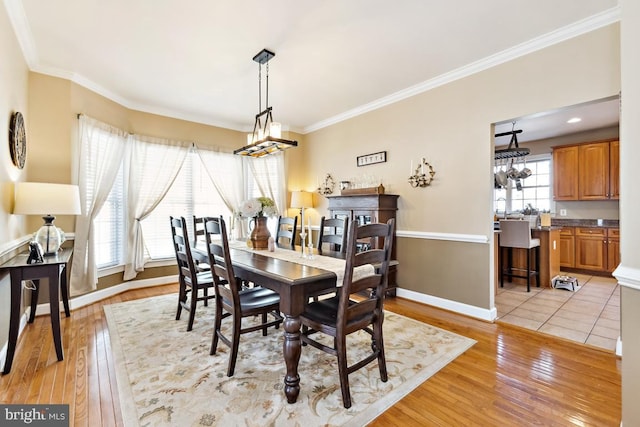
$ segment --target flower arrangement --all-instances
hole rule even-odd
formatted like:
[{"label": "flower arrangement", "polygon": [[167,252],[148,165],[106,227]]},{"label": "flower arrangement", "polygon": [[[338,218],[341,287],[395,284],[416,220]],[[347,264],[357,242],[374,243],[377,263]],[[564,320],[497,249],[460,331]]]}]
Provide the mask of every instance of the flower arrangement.
[{"label": "flower arrangement", "polygon": [[249,218],[254,217],[273,216],[277,215],[277,211],[273,199],[266,197],[257,197],[259,198],[254,198],[244,201],[240,207],[238,212],[239,216]]}]

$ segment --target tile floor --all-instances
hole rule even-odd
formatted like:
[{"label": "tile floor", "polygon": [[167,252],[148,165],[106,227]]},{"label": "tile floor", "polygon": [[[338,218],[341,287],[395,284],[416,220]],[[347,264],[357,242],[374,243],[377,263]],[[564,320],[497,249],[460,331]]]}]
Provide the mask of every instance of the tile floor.
[{"label": "tile floor", "polygon": [[577,278],[579,285],[575,292],[562,289],[542,288],[531,287],[531,293],[526,293],[526,285],[514,284],[505,282],[504,288],[498,287],[495,303],[498,314],[498,321],[508,323],[615,352],[617,340],[620,334],[620,291],[619,286],[614,278],[584,275],[573,273],[561,273]]}]

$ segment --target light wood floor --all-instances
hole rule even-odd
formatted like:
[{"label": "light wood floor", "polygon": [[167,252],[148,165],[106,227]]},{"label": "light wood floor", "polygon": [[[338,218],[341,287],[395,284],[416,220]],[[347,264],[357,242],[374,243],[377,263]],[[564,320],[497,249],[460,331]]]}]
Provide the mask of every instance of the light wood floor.
[{"label": "light wood floor", "polygon": [[[477,340],[475,345],[412,392],[373,422],[373,426],[519,426],[540,425],[619,426],[621,417],[621,362],[614,354],[516,327],[507,325],[483,322],[402,299],[387,299],[386,309]],[[127,292],[74,311],[70,318],[62,317],[63,342],[66,360],[57,362],[51,336],[49,316],[38,316],[33,325],[28,325],[20,339],[11,373],[0,378],[0,403],[69,403],[72,426],[123,426],[121,415],[108,331],[102,305],[163,294],[177,292],[176,284]]]}]

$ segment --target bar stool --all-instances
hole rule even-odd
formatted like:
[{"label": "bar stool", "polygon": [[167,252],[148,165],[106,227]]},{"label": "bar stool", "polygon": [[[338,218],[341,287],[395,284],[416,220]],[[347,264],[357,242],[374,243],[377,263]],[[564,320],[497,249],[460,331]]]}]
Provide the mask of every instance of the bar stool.
[{"label": "bar stool", "polygon": [[[532,239],[529,221],[519,220],[500,220],[500,227],[501,232],[499,239],[501,248],[508,248],[508,261],[506,266],[504,266],[504,257],[500,255],[500,284],[503,288],[504,280],[504,275],[508,276],[510,281],[514,277],[527,279],[527,292],[530,292],[530,282],[531,276],[535,276],[537,287],[540,287],[539,273],[540,261],[540,239]],[[514,270],[524,271],[520,268],[513,268],[512,248],[521,248],[527,250],[526,275],[519,275],[513,274]],[[531,250],[535,248],[535,270],[531,270]]]}]

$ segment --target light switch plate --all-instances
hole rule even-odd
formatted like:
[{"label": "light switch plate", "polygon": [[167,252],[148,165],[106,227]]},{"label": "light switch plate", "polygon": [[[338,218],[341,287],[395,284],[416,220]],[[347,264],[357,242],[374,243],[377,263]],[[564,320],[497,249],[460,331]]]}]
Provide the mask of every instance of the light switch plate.
[{"label": "light switch plate", "polygon": [[565,209],[561,209],[560,212],[560,216],[564,217],[565,216],[567,215],[567,210]]}]

